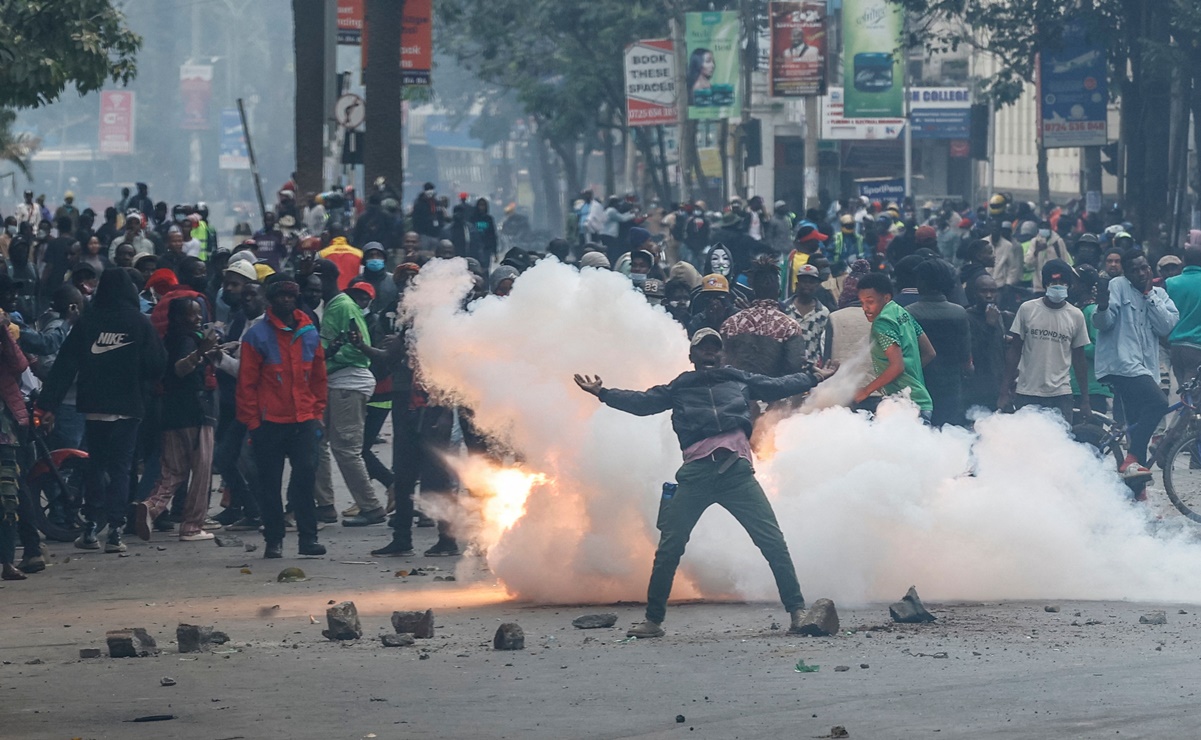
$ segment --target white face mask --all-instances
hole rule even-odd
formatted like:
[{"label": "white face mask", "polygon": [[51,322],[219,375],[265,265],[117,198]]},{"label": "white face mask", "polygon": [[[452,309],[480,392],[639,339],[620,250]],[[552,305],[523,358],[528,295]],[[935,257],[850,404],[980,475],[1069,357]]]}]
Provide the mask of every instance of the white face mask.
[{"label": "white face mask", "polygon": [[1050,237],[1051,233],[1050,229],[1040,229],[1038,234],[1041,238],[1046,239]]},{"label": "white face mask", "polygon": [[1052,285],[1047,287],[1046,292],[1047,299],[1056,304],[1062,304],[1068,299],[1068,287],[1064,285]]},{"label": "white face mask", "polygon": [[718,249],[711,252],[710,260],[713,271],[717,274],[728,276],[730,272],[730,258],[728,253],[722,249]]}]

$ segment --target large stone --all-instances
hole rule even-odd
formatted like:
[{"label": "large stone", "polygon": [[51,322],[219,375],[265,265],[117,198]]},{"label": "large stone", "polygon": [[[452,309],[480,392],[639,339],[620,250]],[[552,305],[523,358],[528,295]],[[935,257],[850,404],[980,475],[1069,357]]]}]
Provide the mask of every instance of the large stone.
[{"label": "large stone", "polygon": [[414,645],[414,639],[412,635],[407,633],[401,634],[385,634],[381,635],[381,641],[384,647],[402,647]]},{"label": "large stone", "polygon": [[214,543],[219,547],[234,547],[243,548],[245,543],[237,536],[225,534],[218,534],[214,536]]},{"label": "large stone", "polygon": [[83,648],[78,652],[81,659],[97,658],[101,657],[102,651],[98,648]]},{"label": "large stone", "polygon": [[899,601],[889,606],[889,610],[893,621],[900,623],[914,623],[933,622],[937,618],[926,610],[917,593],[915,587],[911,586],[906,595]]},{"label": "large stone", "polygon": [[428,639],[434,637],[434,615],[432,609],[424,611],[395,611],[390,619],[396,633],[408,633],[419,639]]},{"label": "large stone", "polygon": [[524,633],[521,627],[515,623],[503,623],[499,627],[494,637],[494,649],[499,650],[523,650],[525,646],[524,643]]},{"label": "large stone", "polygon": [[106,640],[110,657],[114,658],[133,657],[145,657],[159,654],[159,650],[153,637],[143,628],[127,628],[118,630],[111,630],[106,633]]},{"label": "large stone", "polygon": [[201,652],[210,644],[213,630],[209,627],[181,623],[177,626],[176,633],[178,649],[179,653],[188,653]]},{"label": "large stone", "polygon": [[829,599],[822,598],[816,601],[806,613],[798,630],[799,634],[807,636],[831,636],[838,634],[840,623],[834,602]]},{"label": "large stone", "polygon": [[[282,569],[277,576],[277,582],[285,583],[290,582],[297,582],[306,580],[306,574],[302,569],[295,567],[290,567]],[[242,572],[249,573],[249,569],[246,569]]]},{"label": "large stone", "polygon": [[572,625],[579,629],[587,629],[608,628],[614,626],[619,618],[616,614],[608,613],[596,614],[585,615],[577,618],[572,621]]},{"label": "large stone", "polygon": [[362,638],[362,629],[355,605],[352,601],[344,601],[328,608],[326,612],[328,628],[321,633],[330,640],[354,640]]},{"label": "large stone", "polygon": [[1141,624],[1152,625],[1163,625],[1167,624],[1166,614],[1165,611],[1155,611],[1139,617],[1139,621]]}]

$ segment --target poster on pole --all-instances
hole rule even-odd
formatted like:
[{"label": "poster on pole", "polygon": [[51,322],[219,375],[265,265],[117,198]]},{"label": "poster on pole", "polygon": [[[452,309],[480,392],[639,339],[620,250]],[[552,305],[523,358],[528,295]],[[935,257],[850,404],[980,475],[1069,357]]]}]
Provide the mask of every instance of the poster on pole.
[{"label": "poster on pole", "polygon": [[845,112],[848,118],[896,118],[904,115],[904,80],[903,57],[900,48],[903,42],[903,12],[900,5],[886,0],[843,0],[843,24]]},{"label": "poster on pole", "polygon": [[1107,56],[1104,46],[1091,43],[1082,23],[1069,21],[1064,24],[1062,42],[1058,49],[1041,51],[1038,61],[1038,95],[1041,142],[1044,148],[1099,146],[1107,145]]},{"label": "poster on pole", "polygon": [[361,41],[362,30],[364,23],[363,0],[337,0],[336,12],[337,30],[337,43],[341,45],[359,45]]},{"label": "poster on pole", "polygon": [[249,153],[239,113],[235,107],[220,110],[219,170],[250,170]]},{"label": "poster on pole", "polygon": [[134,153],[135,121],[135,95],[133,91],[119,90],[101,91],[100,98],[99,135],[99,151],[105,154],[129,155]]},{"label": "poster on pole", "polygon": [[826,14],[826,0],[807,0],[800,2],[772,2],[770,6],[771,30],[771,96],[776,97],[798,97],[824,94],[826,90],[825,26]]},{"label": "poster on pole", "polygon": [[185,64],[180,66],[180,89],[182,102],[180,128],[186,130],[208,130],[210,126],[210,105],[212,93],[213,73],[213,65]]},{"label": "poster on pole", "polygon": [[687,12],[685,22],[685,37],[688,65],[686,77],[688,101],[688,118],[695,120],[721,120],[739,116],[741,108],[740,91],[740,24],[738,12]]},{"label": "poster on pole", "polygon": [[627,126],[640,126],[675,125],[678,121],[678,113],[676,83],[676,68],[673,42],[669,39],[639,40],[626,48],[624,59],[627,105]]},{"label": "poster on pole", "polygon": [[[431,86],[432,54],[432,0],[405,0],[402,20],[400,49],[401,57],[402,84],[406,86]],[[368,24],[360,22],[361,67],[366,69],[369,29]]]}]

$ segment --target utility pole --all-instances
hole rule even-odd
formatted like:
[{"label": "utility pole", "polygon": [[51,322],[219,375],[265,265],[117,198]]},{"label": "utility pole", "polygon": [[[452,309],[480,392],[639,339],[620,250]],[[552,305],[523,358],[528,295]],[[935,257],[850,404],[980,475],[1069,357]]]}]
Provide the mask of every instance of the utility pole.
[{"label": "utility pole", "polygon": [[819,140],[821,127],[819,117],[819,97],[814,95],[804,97],[805,134],[804,145],[804,180],[803,184],[805,209],[815,209],[820,207],[819,190],[819,169],[818,165],[819,153]]},{"label": "utility pole", "polygon": [[366,97],[364,148],[365,195],[370,193],[376,179],[382,176],[399,194],[403,183],[402,108],[401,34],[404,5],[403,0],[365,0],[365,27],[368,45],[364,82]]},{"label": "utility pole", "polygon": [[693,149],[695,133],[692,142],[687,140],[689,135],[688,122],[688,112],[689,92],[687,88],[687,62],[683,28],[682,15],[676,11],[675,2],[668,5],[671,12],[670,28],[676,62],[676,78],[675,83],[677,94],[678,124],[678,159],[677,172],[679,181],[681,202],[691,202],[692,198],[689,185],[689,173],[691,153]]}]

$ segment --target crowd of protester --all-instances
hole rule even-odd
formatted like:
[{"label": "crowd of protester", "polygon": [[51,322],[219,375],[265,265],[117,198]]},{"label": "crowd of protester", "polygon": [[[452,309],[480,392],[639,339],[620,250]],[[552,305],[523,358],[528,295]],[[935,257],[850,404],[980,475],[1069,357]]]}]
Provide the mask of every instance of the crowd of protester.
[{"label": "crowd of protester", "polygon": [[[453,530],[414,511],[413,495],[454,496],[458,485],[445,455],[459,445],[484,455],[495,445],[472,425],[471,409],[437,405],[422,386],[397,309],[411,280],[432,260],[464,258],[475,282],[467,301],[508,294],[524,272],[542,258],[620,274],[693,337],[707,330],[721,336],[724,364],[775,378],[830,363],[871,363],[854,405],[871,411],[884,396],[907,395],[930,424],[968,425],[976,412],[1042,406],[1065,416],[1110,411],[1133,424],[1122,475],[1146,475],[1150,437],[1167,407],[1160,368],[1170,366],[1181,383],[1201,366],[1201,232],[1152,261],[1118,212],[1021,203],[1001,193],[977,207],[952,202],[915,208],[857,197],[797,216],[786,203],[736,198],[715,212],[700,202],[642,207],[635,196],[601,198],[582,192],[562,238],[535,245],[528,219],[510,203],[498,226],[485,199],[461,193],[454,207],[428,182],[407,210],[387,183],[377,182],[364,202],[349,190],[303,196],[288,182],[256,232],[240,223],[230,244],[221,243],[204,204],[166,206],[141,183],[98,217],[67,193],[54,213],[28,191],[0,234],[0,504],[0,565],[9,580],[46,567],[19,485],[27,428],[36,418],[50,431],[50,447],[88,450],[85,518],[76,547],[120,553],[126,537],[176,536],[182,543],[211,540],[216,529],[264,532],[266,558],[282,557],[286,532],[295,531],[300,554],[323,554],[318,533],[325,524],[390,527],[392,540],[373,555],[411,555],[413,526],[440,527],[429,556],[461,554]],[[373,451],[389,415],[393,428],[390,466]],[[340,511],[333,496],[335,468],[354,500]]]}]

